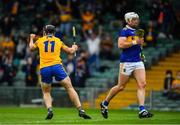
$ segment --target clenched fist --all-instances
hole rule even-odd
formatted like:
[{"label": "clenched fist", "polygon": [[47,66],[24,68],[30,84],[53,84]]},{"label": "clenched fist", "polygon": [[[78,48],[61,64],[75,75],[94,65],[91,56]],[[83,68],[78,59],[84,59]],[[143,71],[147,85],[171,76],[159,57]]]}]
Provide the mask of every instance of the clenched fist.
[{"label": "clenched fist", "polygon": [[34,34],[30,34],[30,38],[33,39],[37,36]]},{"label": "clenched fist", "polygon": [[78,46],[76,45],[72,45],[72,49],[73,47],[74,51],[77,51],[78,50]]}]

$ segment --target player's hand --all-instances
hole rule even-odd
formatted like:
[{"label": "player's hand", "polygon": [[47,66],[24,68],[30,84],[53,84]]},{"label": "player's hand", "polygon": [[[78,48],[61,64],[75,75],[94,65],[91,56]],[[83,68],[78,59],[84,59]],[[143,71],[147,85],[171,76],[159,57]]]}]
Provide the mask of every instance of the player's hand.
[{"label": "player's hand", "polygon": [[76,51],[78,50],[78,46],[76,45],[72,45],[73,50]]},{"label": "player's hand", "polygon": [[145,31],[142,29],[138,29],[138,31],[137,29],[135,33],[137,37],[138,35],[138,37],[143,38],[144,36]]},{"label": "player's hand", "polygon": [[144,39],[142,38],[138,38],[140,39],[136,40],[137,44],[143,45],[144,41]]},{"label": "player's hand", "polygon": [[34,34],[30,34],[30,38],[33,39],[37,36]]},{"label": "player's hand", "polygon": [[146,62],[146,58],[143,52],[141,52],[140,55],[142,61],[145,62]]}]

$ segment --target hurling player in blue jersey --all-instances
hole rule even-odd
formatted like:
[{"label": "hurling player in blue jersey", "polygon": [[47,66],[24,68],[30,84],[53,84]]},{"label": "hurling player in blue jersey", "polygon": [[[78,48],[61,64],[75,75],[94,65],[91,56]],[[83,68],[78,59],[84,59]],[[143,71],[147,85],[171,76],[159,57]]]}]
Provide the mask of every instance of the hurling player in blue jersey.
[{"label": "hurling player in blue jersey", "polygon": [[104,101],[100,104],[101,108],[101,112],[104,118],[108,118],[108,105],[110,101],[116,94],[124,89],[128,81],[131,74],[134,76],[137,82],[138,87],[137,90],[137,96],[139,104],[139,118],[149,118],[153,116],[153,114],[152,114],[146,110],[144,106],[145,98],[145,90],[146,82],[145,69],[144,64],[141,57],[141,46],[143,43],[144,42],[143,37],[141,38],[137,36],[136,35],[136,29],[139,23],[139,17],[137,13],[133,12],[129,12],[125,14],[125,20],[127,24],[124,28],[120,31],[118,41],[118,47],[123,50],[122,51],[120,58],[120,66],[118,83],[112,88],[106,97]]}]

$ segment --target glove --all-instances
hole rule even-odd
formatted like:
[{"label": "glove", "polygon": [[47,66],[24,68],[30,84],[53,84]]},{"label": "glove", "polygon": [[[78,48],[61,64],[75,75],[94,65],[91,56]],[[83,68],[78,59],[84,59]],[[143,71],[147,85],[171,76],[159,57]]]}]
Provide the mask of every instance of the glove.
[{"label": "glove", "polygon": [[[144,36],[145,31],[142,29],[138,29],[137,31],[136,29],[135,35],[139,37],[139,38],[143,38]],[[146,62],[145,55],[143,53],[143,47],[141,45],[141,51],[140,56],[143,62]]]},{"label": "glove", "polygon": [[136,29],[135,35],[139,37],[139,38],[143,38],[144,36],[145,31],[142,29],[138,29],[137,31]]},{"label": "glove", "polygon": [[146,62],[146,58],[143,52],[141,52],[140,55],[142,61],[145,62]]}]

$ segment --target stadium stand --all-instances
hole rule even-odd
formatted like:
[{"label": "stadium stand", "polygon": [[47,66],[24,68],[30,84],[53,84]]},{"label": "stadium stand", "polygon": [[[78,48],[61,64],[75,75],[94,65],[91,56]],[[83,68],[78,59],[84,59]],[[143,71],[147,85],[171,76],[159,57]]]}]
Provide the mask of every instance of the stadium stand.
[{"label": "stadium stand", "polygon": [[[177,101],[178,103],[174,102],[175,103],[173,106],[173,101],[168,101],[166,98],[162,97],[162,91],[161,93],[161,97],[158,91],[163,90],[163,86],[164,74],[166,71],[166,70],[171,69],[174,73],[180,68],[180,64],[178,63],[176,63],[180,61],[180,52],[176,52],[173,54],[171,54],[162,60],[157,62],[159,63],[158,64],[153,66],[148,70],[147,71],[147,84],[148,84],[146,89],[148,90],[146,94],[148,100],[150,95],[150,90],[152,90],[154,91],[152,96],[154,96],[155,102],[153,102],[153,109],[158,109],[158,104],[160,107],[160,104],[163,111],[163,109],[172,110],[179,110],[179,106],[178,106],[179,102],[180,101]],[[112,103],[110,103],[109,108],[114,109],[118,109],[120,108],[129,106],[129,105],[137,102],[136,95],[136,91],[132,91],[130,90],[135,90],[136,86],[136,81],[133,79],[131,79],[127,85],[125,89],[126,91],[123,92],[117,95],[112,101]],[[96,100],[96,106],[98,109],[100,101],[106,96],[107,92],[100,94]],[[136,106],[138,105],[133,105],[129,107],[131,108],[129,109],[135,109],[137,108]],[[160,103],[156,103],[158,99],[163,101]],[[170,102],[169,105],[165,106],[166,102]],[[147,101],[148,104],[149,101]],[[87,107],[87,104],[86,105]],[[172,106],[172,109],[171,107]]]},{"label": "stadium stand", "polygon": [[[5,36],[10,34],[6,31],[5,33],[3,27],[8,17],[10,21],[8,26],[11,30],[11,34],[10,36],[13,40],[15,44],[15,49],[13,61],[13,65],[17,68],[14,69],[15,75],[14,79],[12,77],[14,87],[19,87],[28,86],[25,80],[27,76],[28,72],[23,68],[27,66],[27,57],[34,55],[27,50],[27,39],[28,34],[32,32],[40,35],[42,27],[46,24],[51,23],[56,25],[58,32],[60,28],[59,13],[54,2],[50,0],[45,1],[41,0],[37,1],[23,0],[17,1],[15,2],[3,0],[0,3],[0,24],[2,28],[0,28],[2,35],[0,35],[0,46]],[[100,17],[96,16],[96,22],[98,22],[95,26],[95,30],[97,30],[97,25],[102,24],[104,32],[109,32],[113,39],[113,48],[112,53],[115,60],[110,60],[100,59],[100,67],[99,71],[94,72],[86,79],[85,83],[85,90],[80,92],[80,94],[85,95],[86,88],[92,87],[93,88],[98,88],[107,89],[112,86],[117,78],[118,73],[119,61],[119,55],[121,51],[117,46],[118,31],[123,27],[123,16],[126,10],[133,11],[135,10],[140,16],[141,14],[142,28],[147,27],[149,20],[152,20],[152,16],[155,9],[152,5],[161,6],[160,0],[153,3],[153,1],[135,0],[126,0],[122,1],[121,12],[120,12],[114,7],[115,3],[112,3],[107,0],[101,0],[100,4],[104,2],[103,7],[100,6],[97,10],[101,10],[100,14],[102,14]],[[158,32],[162,32],[167,37],[163,38],[157,38],[157,42],[156,46],[146,46],[144,49],[144,53],[146,57],[145,65],[148,70],[147,73],[148,77],[149,89],[158,90],[162,89],[163,78],[165,69],[172,69],[176,70],[178,63],[173,62],[178,60],[179,56],[175,54],[171,54],[175,52],[180,48],[180,41],[175,37],[178,37],[178,28],[174,22],[174,17],[171,21],[173,26],[168,32],[160,27],[158,24],[158,18],[154,18],[154,24]],[[73,8],[72,13],[76,15],[74,15],[72,20],[71,25],[75,25],[78,33],[77,40],[79,44],[83,50],[87,50],[87,44],[86,44],[82,34],[82,20],[80,16],[79,11]],[[116,108],[127,106],[136,102],[136,98],[132,94],[133,92],[126,92],[121,94],[113,100],[116,100],[110,108],[115,108],[116,104],[120,106]],[[19,39],[22,39],[26,44],[26,46],[22,49],[23,57],[18,57],[16,51],[18,47]],[[91,2],[84,2],[80,0],[78,4],[78,9],[82,9],[83,6],[91,9]],[[71,45],[73,40],[71,37],[64,36],[64,42],[69,45]],[[95,102],[97,108],[105,93],[101,93],[98,97]],[[173,3],[174,10],[178,10],[179,4],[176,0],[173,0],[173,2],[167,3],[171,5]],[[0,93],[4,93],[4,98],[10,96],[11,99],[13,99],[13,94],[7,91],[3,91]],[[135,88],[135,84],[132,84],[136,81],[130,80],[130,83],[127,87],[127,89],[131,89]],[[122,100],[126,97],[130,98],[130,101],[122,103],[118,100]],[[0,77],[2,77],[3,73],[3,67],[0,62]],[[0,82],[0,86],[7,86],[7,82]],[[172,12],[172,15],[178,15],[178,11],[176,12]],[[12,8],[16,8],[17,12],[11,11]],[[36,68],[34,69],[38,69],[38,66],[37,64],[33,64]],[[86,101],[83,105],[90,106]],[[67,57],[64,53],[61,57],[65,58]],[[0,61],[2,56],[4,54],[0,54]],[[33,86],[37,86],[37,81]],[[35,55],[34,60],[35,60],[39,57],[36,57]],[[172,28],[177,29],[172,31]],[[48,12],[44,11],[48,9]],[[60,36],[62,34],[56,34]],[[147,96],[150,94],[148,92]],[[173,37],[170,36],[173,34]],[[37,71],[38,76],[38,70]]]},{"label": "stadium stand", "polygon": [[[170,111],[180,111],[179,104],[180,106],[180,101],[178,100],[172,100],[165,98],[167,97],[162,96],[162,91],[155,91],[152,96],[155,97],[153,100],[152,104],[153,110],[157,110]],[[131,109],[136,110],[138,105],[139,104],[132,104],[127,107],[123,109]],[[149,104],[146,106],[150,108],[150,106]],[[147,99],[147,103],[149,103],[148,98]]]}]

